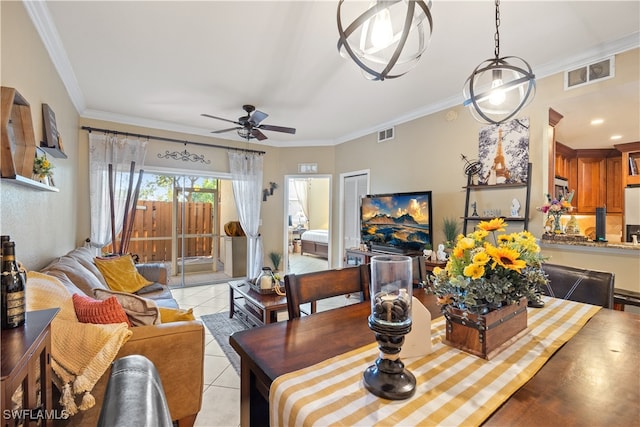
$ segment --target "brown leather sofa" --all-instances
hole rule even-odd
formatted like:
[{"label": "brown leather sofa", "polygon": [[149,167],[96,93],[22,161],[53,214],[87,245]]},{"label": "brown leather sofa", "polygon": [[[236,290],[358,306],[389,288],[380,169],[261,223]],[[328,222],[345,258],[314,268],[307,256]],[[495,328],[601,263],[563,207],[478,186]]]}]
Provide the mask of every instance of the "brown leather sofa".
[{"label": "brown leather sofa", "polygon": [[[204,327],[200,321],[180,321],[169,323],[132,327],[133,336],[122,346],[115,359],[130,355],[143,355],[155,365],[161,379],[172,420],[178,422],[178,426],[192,426],[202,404],[204,353]],[[56,259],[41,271],[59,278],[71,293],[82,293],[93,298],[93,288],[107,288],[104,279],[93,262],[93,253],[87,248],[77,248],[64,256]],[[167,272],[162,264],[137,265],[139,273],[155,284],[149,286],[149,292],[139,292],[140,296],[154,300],[161,307],[179,307],[167,285]],[[81,412],[58,424],[66,426],[88,426],[97,425],[110,373],[110,368],[103,375],[91,391],[96,400],[95,407]],[[58,398],[54,391],[54,401]]]}]

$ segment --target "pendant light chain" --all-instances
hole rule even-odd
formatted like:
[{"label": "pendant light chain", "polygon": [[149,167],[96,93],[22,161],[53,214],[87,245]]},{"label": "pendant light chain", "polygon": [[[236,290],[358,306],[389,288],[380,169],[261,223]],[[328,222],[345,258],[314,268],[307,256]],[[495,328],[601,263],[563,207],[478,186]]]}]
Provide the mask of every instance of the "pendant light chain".
[{"label": "pendant light chain", "polygon": [[500,25],[500,13],[499,8],[500,0],[496,0],[495,2],[496,8],[495,14],[496,32],[494,37],[495,43],[495,47],[494,51],[496,60],[498,57],[499,59],[500,47],[499,27]]},{"label": "pendant light chain", "polygon": [[500,37],[499,28],[501,24],[500,0],[494,0],[495,10],[494,58],[486,60],[476,67],[468,78],[463,89],[464,100],[463,105],[468,107],[474,118],[480,122],[492,124],[499,124],[511,119],[523,108],[527,106],[531,101],[535,92],[535,76],[530,66],[524,59],[514,56],[500,57]]}]

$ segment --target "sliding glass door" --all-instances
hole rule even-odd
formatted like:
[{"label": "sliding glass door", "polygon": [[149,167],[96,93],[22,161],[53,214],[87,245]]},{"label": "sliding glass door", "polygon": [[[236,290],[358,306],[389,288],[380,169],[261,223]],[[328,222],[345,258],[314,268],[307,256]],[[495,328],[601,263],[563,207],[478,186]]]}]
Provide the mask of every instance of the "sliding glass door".
[{"label": "sliding glass door", "polygon": [[223,270],[220,259],[219,179],[205,176],[171,174],[159,172],[153,173],[145,172],[137,206],[136,220],[129,250],[139,257],[140,262],[161,262],[166,264],[170,271],[170,283],[174,286],[185,286],[212,282],[226,277],[218,278],[212,277],[212,273],[217,273]]}]

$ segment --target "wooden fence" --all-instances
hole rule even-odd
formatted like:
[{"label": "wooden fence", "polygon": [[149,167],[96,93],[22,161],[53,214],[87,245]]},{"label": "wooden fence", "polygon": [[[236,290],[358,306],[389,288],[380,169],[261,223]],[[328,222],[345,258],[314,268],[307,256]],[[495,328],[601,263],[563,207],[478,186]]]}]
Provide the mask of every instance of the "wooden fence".
[{"label": "wooden fence", "polygon": [[[140,262],[171,261],[172,252],[172,202],[148,201],[138,201],[131,241],[129,247],[129,252],[139,255]],[[185,202],[185,237],[184,248],[186,257],[210,256],[212,252],[213,237],[212,204],[204,202]],[[179,237],[181,234],[182,214],[183,206],[182,201],[178,207],[177,231]],[[182,243],[178,241],[178,257],[182,257]],[[111,252],[112,248],[110,244],[105,248],[105,252]]]}]

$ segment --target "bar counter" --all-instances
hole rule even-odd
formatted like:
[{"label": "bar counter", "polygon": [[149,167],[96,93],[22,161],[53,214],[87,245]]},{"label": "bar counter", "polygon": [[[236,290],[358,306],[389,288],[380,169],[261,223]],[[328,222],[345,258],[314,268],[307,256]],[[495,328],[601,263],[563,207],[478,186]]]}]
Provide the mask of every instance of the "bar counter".
[{"label": "bar counter", "polygon": [[582,241],[578,240],[561,240],[561,238],[548,238],[544,237],[539,240],[542,254],[548,258],[548,262],[593,270],[610,271],[615,274],[615,288],[640,292],[640,244],[635,246],[631,243]]}]

